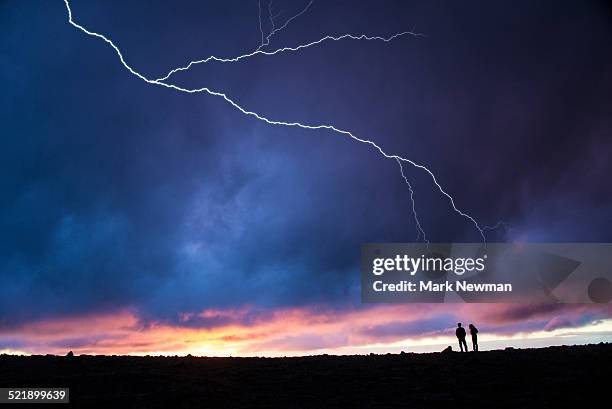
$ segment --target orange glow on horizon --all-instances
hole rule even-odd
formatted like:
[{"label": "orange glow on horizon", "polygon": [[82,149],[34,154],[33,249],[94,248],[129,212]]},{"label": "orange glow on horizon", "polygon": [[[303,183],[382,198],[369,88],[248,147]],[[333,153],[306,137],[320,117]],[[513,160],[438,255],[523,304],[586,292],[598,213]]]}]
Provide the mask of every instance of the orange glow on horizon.
[{"label": "orange glow on horizon", "polygon": [[[2,352],[41,354],[45,353],[64,354],[70,349],[77,354],[183,355],[188,354],[207,356],[284,356],[329,353],[367,353],[373,351],[427,350],[423,346],[431,345],[454,344],[454,322],[449,322],[447,328],[408,334],[387,334],[384,330],[388,326],[439,317],[449,311],[449,305],[385,305],[345,310],[317,308],[290,308],[273,310],[257,315],[250,307],[222,310],[209,309],[196,313],[180,314],[177,323],[154,322],[144,325],[134,311],[124,310],[111,314],[90,315],[38,321],[11,328],[0,329],[0,342],[8,340],[20,341],[20,345],[6,349]],[[453,306],[453,313],[475,318],[475,322],[490,322],[508,311],[501,305],[480,306],[457,304]],[[482,340],[531,339],[560,334],[533,330],[512,334],[490,333]],[[215,325],[206,326],[206,322],[191,323],[196,319],[213,320]],[[612,336],[612,324],[603,328]]]}]

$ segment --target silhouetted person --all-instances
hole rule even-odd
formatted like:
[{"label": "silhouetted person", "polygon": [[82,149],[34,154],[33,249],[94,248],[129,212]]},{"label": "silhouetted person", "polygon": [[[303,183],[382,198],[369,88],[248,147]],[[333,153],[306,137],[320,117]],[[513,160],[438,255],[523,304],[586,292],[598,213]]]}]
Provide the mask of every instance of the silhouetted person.
[{"label": "silhouetted person", "polygon": [[469,324],[469,328],[472,340],[473,347],[473,351],[478,351],[478,345],[477,338],[478,330],[473,324]]},{"label": "silhouetted person", "polygon": [[462,327],[462,323],[458,323],[457,326],[456,333],[457,339],[458,337],[461,352],[466,352],[468,351],[468,347],[466,341],[466,332],[464,328]]}]

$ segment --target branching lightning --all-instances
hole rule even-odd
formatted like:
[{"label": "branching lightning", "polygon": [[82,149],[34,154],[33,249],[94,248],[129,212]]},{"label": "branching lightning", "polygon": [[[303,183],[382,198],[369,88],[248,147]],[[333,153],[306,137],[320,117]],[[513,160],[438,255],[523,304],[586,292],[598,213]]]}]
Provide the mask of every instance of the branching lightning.
[{"label": "branching lightning", "polygon": [[493,231],[502,228],[507,232],[512,232],[513,228],[503,221],[498,221],[496,224],[488,226],[483,226],[482,229],[484,231]]},{"label": "branching lightning", "polygon": [[456,205],[454,199],[440,184],[433,172],[425,166],[407,158],[394,154],[387,153],[377,144],[371,140],[359,137],[347,130],[340,129],[331,124],[306,124],[294,121],[287,121],[271,119],[259,113],[245,108],[222,92],[216,91],[207,87],[195,88],[185,88],[165,81],[177,72],[188,70],[194,65],[214,61],[222,63],[233,63],[259,54],[269,56],[285,52],[294,52],[330,41],[340,41],[345,39],[389,42],[404,35],[418,36],[420,35],[409,31],[397,33],[388,37],[346,34],[339,36],[328,35],[313,42],[292,47],[279,48],[273,51],[263,51],[262,48],[269,45],[269,41],[275,33],[285,28],[290,22],[304,13],[311,6],[312,1],[302,11],[285,22],[281,27],[275,28],[273,21],[276,16],[272,15],[271,6],[268,6],[269,16],[272,22],[271,32],[264,38],[263,29],[261,23],[261,4],[258,5],[259,9],[261,44],[255,51],[232,58],[222,58],[211,56],[200,60],[192,61],[187,65],[173,69],[165,76],[157,79],[151,79],[132,68],[126,61],[121,51],[115,43],[104,35],[89,30],[73,20],[71,7],[68,0],[64,0],[68,15],[69,24],[91,37],[99,38],[113,48],[121,63],[128,72],[147,83],[189,94],[202,93],[221,98],[243,114],[257,119],[271,125],[291,127],[297,127],[310,130],[327,130],[348,137],[357,142],[371,146],[381,155],[385,158],[394,160],[399,164],[401,173],[409,188],[413,205],[412,209],[419,234],[427,241],[416,211],[412,187],[403,171],[403,163],[407,163],[416,168],[422,170],[428,174],[440,193],[448,199],[452,208],[456,213],[470,221],[478,231],[485,242],[486,240],[484,231],[475,218],[461,210]]},{"label": "branching lightning", "polygon": [[415,223],[417,231],[417,241],[422,237],[424,242],[429,243],[429,241],[426,236],[426,234],[422,226],[418,217],[418,214],[416,210],[416,204],[414,198],[414,192],[412,186],[407,178],[404,173],[402,162],[398,159],[396,159],[400,169],[401,174],[410,191],[410,197],[412,205],[412,210]]},{"label": "branching lightning", "polygon": [[184,66],[178,67],[171,70],[164,76],[157,79],[154,81],[164,81],[168,79],[177,72],[189,70],[195,65],[200,64],[207,63],[212,61],[222,63],[233,63],[259,55],[272,56],[280,53],[291,52],[296,52],[329,41],[339,41],[348,39],[355,40],[377,41],[388,42],[400,37],[408,35],[415,36],[424,36],[420,34],[410,31],[404,31],[392,35],[388,37],[362,35],[345,34],[337,36],[328,35],[312,42],[293,47],[285,47],[277,49],[273,51],[265,51],[258,49],[252,52],[234,57],[225,57],[210,56],[203,59],[191,61]]},{"label": "branching lightning", "polygon": [[312,0],[300,12],[290,18],[280,27],[276,28],[275,24],[275,20],[276,16],[273,16],[272,11],[272,2],[268,3],[268,9],[269,19],[271,24],[271,28],[269,33],[264,40],[263,36],[261,17],[261,2],[258,2],[258,6],[260,11],[259,15],[260,31],[262,31],[262,40],[260,46],[254,51],[258,51],[262,48],[270,44],[270,40],[274,35],[288,26],[291,22],[299,17],[303,14],[309,9],[313,2]]}]

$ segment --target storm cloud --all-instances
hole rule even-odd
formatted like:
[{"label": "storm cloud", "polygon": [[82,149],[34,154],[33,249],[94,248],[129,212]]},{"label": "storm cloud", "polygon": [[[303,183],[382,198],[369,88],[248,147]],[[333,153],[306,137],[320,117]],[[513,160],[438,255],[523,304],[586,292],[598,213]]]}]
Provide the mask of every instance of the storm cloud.
[{"label": "storm cloud", "polygon": [[[106,43],[83,35],[68,24],[63,2],[14,2],[0,7],[3,92],[0,99],[3,147],[0,151],[0,328],[68,316],[133,311],[142,326],[157,322],[201,328],[237,323],[247,326],[268,319],[271,310],[289,308],[359,309],[359,250],[364,242],[408,242],[416,237],[409,193],[394,161],[382,158],[375,150],[334,133],[268,125],[244,116],[220,99],[204,95],[186,95],[146,84],[129,74]],[[490,240],[561,241],[610,241],[612,237],[612,195],[607,177],[611,172],[612,93],[611,14],[603,2],[387,2],[377,5],[337,1],[318,4],[279,37],[274,48],[345,32],[387,35],[414,27],[426,37],[406,37],[391,43],[339,42],[281,56],[261,57],[230,66],[213,64],[176,77],[178,84],[225,90],[246,106],[274,118],[335,125],[376,141],[387,150],[428,165],[460,206],[487,226],[503,219],[510,228],[489,233]],[[257,3],[194,2],[170,9],[154,2],[146,9],[132,2],[74,3],[75,20],[114,39],[134,66],[153,77],[196,56],[237,54],[258,46]],[[455,213],[424,171],[406,167],[424,229],[432,241],[477,241],[481,238],[470,222]],[[498,312],[491,317],[519,324],[535,317],[550,320],[547,329],[574,326],[587,321],[556,316],[578,307],[523,306]],[[407,336],[445,328],[445,315],[428,321],[382,323],[362,330],[383,337]],[[247,315],[197,315],[206,310],[237,310],[255,308]],[[335,343],[340,340],[311,336],[298,339],[305,345]],[[287,2],[287,13],[301,4]]]}]

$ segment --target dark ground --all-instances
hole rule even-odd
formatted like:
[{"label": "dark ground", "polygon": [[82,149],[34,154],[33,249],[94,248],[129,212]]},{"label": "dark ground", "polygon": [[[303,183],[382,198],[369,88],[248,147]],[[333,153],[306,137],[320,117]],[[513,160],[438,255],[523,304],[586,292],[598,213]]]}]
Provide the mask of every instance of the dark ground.
[{"label": "dark ground", "polygon": [[33,356],[27,357],[0,355],[0,387],[69,387],[71,404],[83,407],[184,408],[338,408],[419,408],[438,407],[539,408],[576,406],[580,408],[592,402],[598,407],[607,407],[612,391],[612,343],[587,346],[555,347],[540,349],[495,351],[463,354],[449,353],[356,356],[323,356],[292,358],[228,358],[85,356],[66,357],[50,356]]}]

